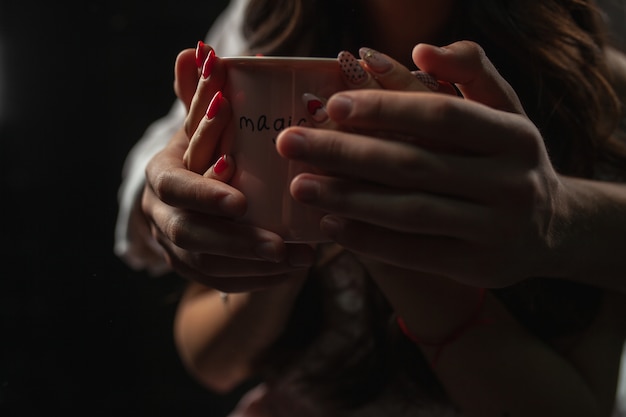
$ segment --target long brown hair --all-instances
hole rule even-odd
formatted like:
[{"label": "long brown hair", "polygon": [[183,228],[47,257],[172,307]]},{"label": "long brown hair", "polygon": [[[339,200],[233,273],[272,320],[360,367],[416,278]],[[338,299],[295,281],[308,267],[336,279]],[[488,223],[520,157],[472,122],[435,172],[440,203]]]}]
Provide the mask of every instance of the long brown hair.
[{"label": "long brown hair", "polygon": [[594,165],[601,154],[600,149],[613,148],[613,134],[618,125],[621,110],[619,101],[609,81],[610,77],[605,60],[605,51],[607,35],[598,9],[591,0],[548,0],[525,2],[517,0],[482,0],[466,5],[466,33],[474,37],[488,50],[502,73],[514,87],[520,96],[530,117],[541,130],[555,167],[562,173],[589,177],[593,175]]},{"label": "long brown hair", "polygon": [[[518,92],[529,116],[542,131],[552,160],[557,170],[565,174],[592,177],[596,160],[605,155],[616,156],[626,163],[626,150],[613,136],[621,114],[620,103],[613,90],[604,57],[607,35],[599,10],[592,0],[474,0],[470,2],[458,1],[459,27],[451,28],[450,40],[468,39],[476,41],[482,45],[499,70]],[[251,0],[246,14],[244,29],[251,52],[272,55],[293,55],[334,56],[342,49],[354,50],[368,40],[360,26],[360,14],[355,2],[346,0],[321,0]]]},{"label": "long brown hair", "polygon": [[[453,19],[457,23],[451,30],[448,41],[463,39],[473,40],[481,44],[502,75],[508,80],[519,94],[529,116],[542,132],[552,161],[559,172],[570,175],[593,177],[595,164],[607,155],[626,163],[626,149],[620,147],[614,136],[621,114],[620,103],[609,81],[611,77],[605,61],[606,32],[595,3],[589,0],[473,0],[458,2],[458,14],[464,19]],[[335,56],[341,49],[354,50],[368,41],[361,27],[356,1],[344,0],[323,0],[251,0],[246,15],[244,32],[249,42],[250,52],[277,55]],[[597,310],[602,294],[600,290],[575,283],[537,278],[506,289],[495,291],[512,313],[536,335],[543,338],[579,331],[589,323]],[[393,371],[381,364],[386,352],[396,351],[398,344],[387,339],[394,334],[377,332],[372,353],[376,366],[367,368],[370,372],[382,374]],[[359,378],[361,367],[354,366],[350,369],[338,369],[333,378],[341,378],[347,387],[355,380],[365,381],[377,378]],[[433,376],[416,368],[414,379],[426,381],[423,385],[433,386]],[[388,317],[392,309],[379,299],[371,308]],[[305,307],[305,293],[302,303],[296,303],[303,315],[312,314]],[[314,336],[313,326],[305,326],[309,338]],[[293,333],[288,331],[281,341],[292,340]],[[316,384],[330,391],[330,385]],[[343,385],[338,379],[334,389]],[[290,329],[302,329],[301,323]],[[400,360],[402,355],[389,355]],[[439,393],[435,388],[431,395]]]}]

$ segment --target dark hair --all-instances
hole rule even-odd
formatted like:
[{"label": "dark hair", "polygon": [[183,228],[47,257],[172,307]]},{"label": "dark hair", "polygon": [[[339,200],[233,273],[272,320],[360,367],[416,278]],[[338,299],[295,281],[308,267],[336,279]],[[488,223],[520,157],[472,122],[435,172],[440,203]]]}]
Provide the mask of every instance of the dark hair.
[{"label": "dark hair", "polygon": [[[626,149],[614,137],[621,113],[620,103],[609,81],[610,77],[604,54],[606,33],[597,6],[590,0],[474,0],[458,2],[457,11],[464,19],[454,19],[458,24],[451,28],[450,40],[468,39],[479,43],[501,73],[517,91],[529,117],[541,130],[552,161],[558,171],[565,174],[587,177],[593,176],[596,163],[607,158],[626,162]],[[292,55],[335,56],[341,49],[354,50],[367,41],[359,25],[358,9],[350,0],[336,0],[329,6],[330,0],[251,0],[245,19],[245,32],[251,52],[269,55]],[[543,338],[580,331],[587,326],[595,315],[601,299],[602,290],[571,282],[536,278],[495,292],[519,320],[534,334]],[[375,332],[375,342],[371,354],[380,361],[390,349],[397,348],[388,333]],[[373,315],[391,315],[391,309],[380,301],[372,303]],[[358,366],[342,368],[343,382],[350,381],[348,375],[359,375]],[[383,375],[391,370],[379,366],[376,371]],[[293,336],[292,329],[287,331],[284,342]],[[427,379],[428,371],[413,374]],[[395,328],[385,321],[386,330]],[[336,10],[332,15],[320,11]],[[341,386],[342,382],[337,381],[333,387]]]},{"label": "dark hair", "polygon": [[[552,160],[557,170],[565,174],[591,177],[596,160],[607,155],[626,161],[626,149],[612,136],[620,116],[620,104],[609,82],[610,76],[604,60],[604,51],[607,35],[600,13],[594,2],[587,0],[553,0],[531,1],[509,0],[474,0],[470,2],[458,2],[459,24],[450,35],[452,39],[466,39],[475,41],[482,45],[499,70],[518,92],[529,116],[542,131]],[[360,20],[359,9],[349,0],[330,0],[251,0],[245,17],[244,30],[251,52],[269,55],[290,55],[335,56],[341,49],[354,50],[368,40],[359,26]],[[319,11],[334,10],[332,14]]]},{"label": "dark hair", "polygon": [[557,170],[566,174],[590,177],[594,172],[594,165],[602,154],[601,150],[617,150],[612,136],[618,124],[621,113],[619,101],[609,81],[610,75],[605,61],[606,31],[603,25],[600,12],[593,2],[584,0],[550,0],[526,2],[515,0],[483,0],[463,3],[466,9],[466,33],[482,44],[501,72],[518,92],[529,116],[541,130],[552,160]]}]

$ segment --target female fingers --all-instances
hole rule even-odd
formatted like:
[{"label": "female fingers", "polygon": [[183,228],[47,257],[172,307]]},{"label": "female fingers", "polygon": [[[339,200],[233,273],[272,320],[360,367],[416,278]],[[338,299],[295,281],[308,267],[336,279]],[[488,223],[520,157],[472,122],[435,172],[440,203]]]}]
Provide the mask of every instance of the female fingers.
[{"label": "female fingers", "polygon": [[[218,188],[222,182],[198,176],[203,186],[196,188],[190,187],[159,194],[149,187],[144,190],[142,201],[142,209],[151,223],[154,235],[164,247],[175,247],[183,251],[240,259],[263,260],[275,263],[283,261],[286,255],[285,244],[280,236],[268,231],[238,222],[231,218],[210,213],[205,206],[203,213],[182,207],[183,202],[195,200],[208,201],[202,197],[203,192],[211,194],[216,192],[210,188]],[[181,181],[173,180],[161,185],[160,189],[176,187]],[[209,199],[208,204],[219,212],[220,204]],[[170,176],[183,178],[182,169],[170,174]],[[192,206],[199,206],[201,202],[197,201],[193,204],[186,204]],[[164,200],[162,195],[168,195],[168,199]],[[195,191],[200,192],[194,196]]]},{"label": "female fingers", "polygon": [[222,95],[221,91],[217,91],[211,100],[202,118],[190,139],[188,147],[184,155],[184,161],[187,168],[192,171],[198,173],[204,173],[215,159],[215,155],[219,145],[223,147],[227,146],[219,140],[227,127],[228,121],[230,120],[232,113],[228,100]]},{"label": "female fingers", "polygon": [[[449,83],[439,82],[431,75],[423,71],[411,71],[401,64],[384,54],[369,48],[360,48],[359,53],[362,61],[357,60],[349,51],[340,52],[337,59],[345,82],[350,89],[382,89],[402,91],[437,91],[453,95],[457,95],[456,91]],[[309,120],[313,126],[331,129],[341,129],[338,125],[329,119],[325,106],[326,99],[307,93],[302,98],[309,116]]]},{"label": "female fingers", "polygon": [[362,61],[357,60],[349,51],[341,51],[337,57],[345,81],[351,89],[385,89],[403,91],[435,91],[439,89],[439,84],[436,79],[424,72],[412,72],[403,65],[384,54],[369,48],[363,47],[358,51]]},{"label": "female fingers", "polygon": [[208,105],[217,92],[221,89],[225,81],[226,71],[220,59],[216,55],[213,49],[208,49],[205,59],[200,70],[200,78],[197,84],[195,92],[190,105],[187,117],[185,121],[185,130],[188,136],[191,137],[202,119],[205,115]]},{"label": "female fingers", "polygon": [[146,184],[142,200],[142,210],[156,239],[168,254],[168,261],[176,271],[191,278],[213,279],[217,285],[220,279],[230,276],[237,277],[281,274],[287,271],[311,265],[313,257],[312,249],[305,245],[289,248],[278,235],[236,221],[246,210],[244,194],[223,182],[232,174],[234,163],[229,157],[221,158],[202,176],[185,169],[181,156],[186,148],[187,139],[182,129],[165,148],[151,159],[146,170]]},{"label": "female fingers", "polygon": [[370,48],[363,47],[359,49],[359,54],[364,64],[366,70],[381,88],[390,90],[405,91],[438,91],[449,94],[456,95],[456,91],[447,83],[441,83],[433,76],[427,72],[421,70],[415,71],[411,71],[407,68],[387,55]]},{"label": "female fingers", "polygon": [[[240,191],[221,181],[211,180],[187,169],[183,162],[183,155],[189,145],[186,135],[181,129],[167,145],[148,162],[146,169],[146,186],[155,196],[156,202],[160,201],[168,205],[205,214],[235,218],[243,215],[246,209],[246,201],[244,196]],[[151,206],[147,206],[148,214],[150,214]]]},{"label": "female fingers", "polygon": [[[230,292],[252,291],[272,286],[285,280],[292,271],[302,270],[305,266],[289,265],[285,262],[278,263],[231,258],[184,250],[174,245],[166,239],[162,244],[165,249],[168,264],[180,275],[188,279],[196,281],[221,291]],[[293,255],[288,258],[314,258],[309,253]]]}]

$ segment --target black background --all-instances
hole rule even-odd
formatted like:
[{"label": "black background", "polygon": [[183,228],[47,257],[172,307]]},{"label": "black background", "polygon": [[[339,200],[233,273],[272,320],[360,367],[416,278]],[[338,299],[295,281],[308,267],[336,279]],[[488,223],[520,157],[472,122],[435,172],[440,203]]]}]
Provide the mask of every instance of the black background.
[{"label": "black background", "polygon": [[97,1],[69,2],[50,1],[0,0],[0,208],[1,263],[0,282],[0,416],[61,416],[78,414],[92,416],[221,416],[229,404],[204,390],[185,374],[172,345],[171,322],[180,281],[174,276],[155,278],[128,269],[112,252],[120,173],[125,155],[151,121],[166,114],[175,98],[172,89],[174,59],[179,51],[201,40],[218,12],[227,4],[227,0]]},{"label": "black background", "polygon": [[[195,47],[227,0],[163,0],[155,3],[144,0],[85,1],[81,2],[0,0],[0,237],[0,413],[1,417],[81,415],[96,416],[221,416],[231,404],[230,399],[219,399],[199,386],[184,371],[172,346],[171,322],[180,281],[174,276],[155,278],[128,269],[112,252],[120,173],[125,155],[151,121],[165,114],[175,98],[172,89],[174,59],[182,48]],[[620,2],[607,1],[615,6],[610,14],[616,28],[626,28],[626,16]]]}]

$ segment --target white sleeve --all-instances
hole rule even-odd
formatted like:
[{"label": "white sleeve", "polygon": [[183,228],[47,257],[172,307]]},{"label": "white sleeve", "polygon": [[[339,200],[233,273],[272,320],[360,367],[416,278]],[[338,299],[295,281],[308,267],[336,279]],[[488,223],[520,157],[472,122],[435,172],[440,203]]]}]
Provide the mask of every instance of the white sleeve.
[{"label": "white sleeve", "polygon": [[[118,215],[116,220],[114,240],[114,252],[132,268],[138,270],[146,270],[153,275],[161,275],[169,270],[164,258],[162,249],[152,236],[149,227],[141,210],[141,196],[145,180],[145,169],[150,159],[164,147],[184,121],[185,111],[183,104],[177,100],[173,105],[167,115],[152,123],[127,155],[122,172],[122,182],[118,192]],[[245,44],[242,33],[242,20],[244,9],[249,0],[231,0],[230,4],[214,22],[205,39],[206,43],[212,46],[219,56],[236,55],[243,53]]]}]

